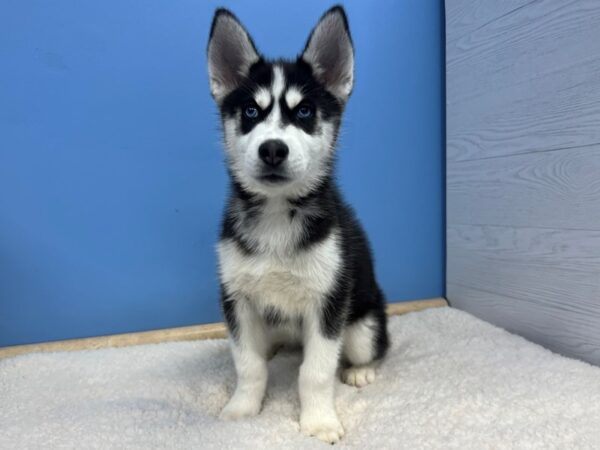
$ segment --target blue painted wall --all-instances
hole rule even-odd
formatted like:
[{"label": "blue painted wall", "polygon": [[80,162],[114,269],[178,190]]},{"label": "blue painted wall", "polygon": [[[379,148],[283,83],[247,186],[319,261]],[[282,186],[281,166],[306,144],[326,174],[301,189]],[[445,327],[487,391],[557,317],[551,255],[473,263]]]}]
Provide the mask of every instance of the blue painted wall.
[{"label": "blue painted wall", "polygon": [[[329,4],[322,1],[228,1],[108,0],[100,2],[25,0],[2,0],[0,8],[0,346],[50,340],[187,325],[220,320],[214,248],[226,186],[216,112],[209,94],[204,53],[212,11],[221,3],[233,9],[250,30],[259,48],[269,56],[294,55],[301,49],[312,26]],[[357,53],[356,87],[348,108],[341,144],[340,182],[369,232],[377,259],[377,272],[388,298],[395,301],[443,295],[443,191],[441,1],[346,1]]]}]

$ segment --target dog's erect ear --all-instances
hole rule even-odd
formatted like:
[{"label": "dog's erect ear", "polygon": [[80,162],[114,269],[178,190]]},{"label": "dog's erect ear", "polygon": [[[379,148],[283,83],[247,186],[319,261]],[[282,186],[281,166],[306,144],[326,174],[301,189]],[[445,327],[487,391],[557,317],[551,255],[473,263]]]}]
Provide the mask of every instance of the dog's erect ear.
[{"label": "dog's erect ear", "polygon": [[352,91],[353,81],[354,59],[353,48],[346,15],[342,6],[335,6],[324,14],[312,32],[309,38],[301,58],[311,65],[318,80],[333,94],[342,100],[346,100]]},{"label": "dog's erect ear", "polygon": [[208,68],[211,93],[216,100],[220,101],[229,93],[239,86],[246,76],[251,65],[258,61],[260,57],[249,35],[236,17],[226,9],[220,8],[215,11],[210,33],[207,53],[208,57]]}]

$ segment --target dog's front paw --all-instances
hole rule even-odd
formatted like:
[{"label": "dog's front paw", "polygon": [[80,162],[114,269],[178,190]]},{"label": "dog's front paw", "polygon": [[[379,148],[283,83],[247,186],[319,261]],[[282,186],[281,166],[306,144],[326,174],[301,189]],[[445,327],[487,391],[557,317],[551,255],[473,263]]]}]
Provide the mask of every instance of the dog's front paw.
[{"label": "dog's front paw", "polygon": [[256,416],[259,412],[261,407],[261,403],[251,399],[240,397],[234,395],[220,413],[220,418],[224,420],[235,420],[247,417]]},{"label": "dog's front paw", "polygon": [[321,413],[302,413],[300,421],[300,428],[303,433],[309,436],[313,436],[327,443],[333,444],[339,441],[344,436],[344,428],[335,414],[335,413],[325,415]]}]

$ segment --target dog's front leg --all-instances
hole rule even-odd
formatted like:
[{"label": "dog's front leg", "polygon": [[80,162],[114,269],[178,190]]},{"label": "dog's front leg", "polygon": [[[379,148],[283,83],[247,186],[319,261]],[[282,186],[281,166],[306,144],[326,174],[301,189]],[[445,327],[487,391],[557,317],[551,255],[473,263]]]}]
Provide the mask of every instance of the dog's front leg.
[{"label": "dog's front leg", "polygon": [[328,443],[335,443],[343,436],[344,430],[337,416],[334,401],[334,390],[337,370],[342,341],[340,336],[326,337],[321,326],[319,314],[312,317],[308,317],[304,324],[304,359],[300,368],[299,381],[299,393],[301,406],[300,423],[301,431],[305,434],[314,436]]},{"label": "dog's front leg", "polygon": [[267,366],[267,354],[268,346],[267,337],[262,320],[247,301],[235,301],[231,306],[235,313],[228,318],[228,323],[231,335],[230,341],[232,354],[237,374],[237,383],[235,391],[228,403],[222,411],[220,417],[224,419],[235,419],[257,415],[260,411],[267,384],[268,371]]}]

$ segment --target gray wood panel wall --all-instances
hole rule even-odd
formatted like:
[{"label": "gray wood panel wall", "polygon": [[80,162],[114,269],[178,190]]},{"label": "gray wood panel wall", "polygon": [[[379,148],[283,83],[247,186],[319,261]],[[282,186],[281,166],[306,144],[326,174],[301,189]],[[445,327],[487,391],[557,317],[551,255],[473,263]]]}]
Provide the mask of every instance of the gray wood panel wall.
[{"label": "gray wood panel wall", "polygon": [[447,297],[451,304],[563,354],[600,364],[600,0],[446,0],[447,154]]}]

